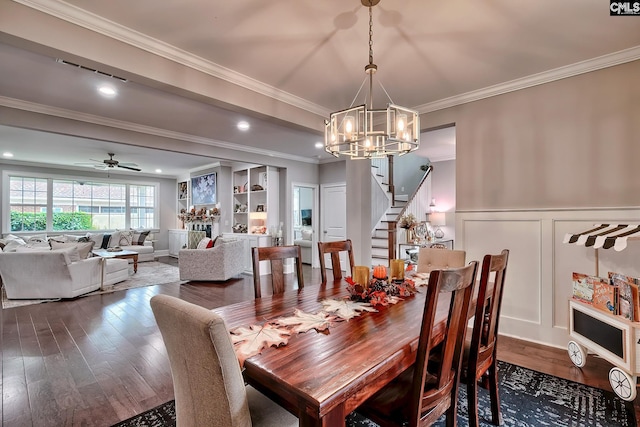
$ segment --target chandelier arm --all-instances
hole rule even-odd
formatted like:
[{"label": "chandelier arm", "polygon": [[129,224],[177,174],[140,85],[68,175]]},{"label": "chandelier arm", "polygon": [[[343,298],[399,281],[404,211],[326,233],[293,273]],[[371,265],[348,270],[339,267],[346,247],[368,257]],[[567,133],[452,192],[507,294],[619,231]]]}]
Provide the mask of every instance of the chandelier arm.
[{"label": "chandelier arm", "polygon": [[[356,94],[349,107],[350,108],[352,108],[354,105],[359,95],[359,94],[364,86],[365,82],[367,81],[367,77],[366,76]],[[366,103],[366,100],[365,101]]]},{"label": "chandelier arm", "polygon": [[378,81],[378,83],[386,95],[389,100],[391,104],[395,104],[394,103],[388,92],[387,92],[385,88],[382,84],[382,83],[379,78]]}]

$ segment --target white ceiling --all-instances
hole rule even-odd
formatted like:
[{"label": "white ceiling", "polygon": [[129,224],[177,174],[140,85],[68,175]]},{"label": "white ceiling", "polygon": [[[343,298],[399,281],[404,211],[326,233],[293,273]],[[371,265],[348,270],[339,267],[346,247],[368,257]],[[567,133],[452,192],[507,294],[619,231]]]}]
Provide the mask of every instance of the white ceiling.
[{"label": "white ceiling", "polygon": [[[10,16],[0,26],[0,105],[40,112],[45,114],[209,145],[318,163],[332,158],[313,146],[322,139],[322,121],[331,111],[349,107],[365,77],[364,67],[368,61],[368,10],[357,0],[272,0],[268,1],[180,0],[111,0],[105,3],[88,0],[14,0],[0,3],[0,15],[9,16],[18,7],[35,15],[34,9],[66,22],[64,37],[55,32],[43,38],[35,18],[12,28]],[[379,67],[374,83],[381,82],[395,103],[425,112],[640,58],[640,26],[634,17],[612,17],[602,0],[538,0],[531,2],[504,0],[481,2],[406,0],[383,0],[373,10],[374,61]],[[214,159],[163,153],[156,156],[136,147],[88,139],[71,140],[53,135],[44,136],[0,126],[0,147],[17,152],[13,161],[54,163],[69,166],[90,158],[103,159],[111,150],[119,161],[139,163],[145,173],[158,167],[173,175],[173,167],[197,167]],[[449,128],[424,137],[419,154],[437,160],[455,157],[455,133]],[[54,62],[56,57],[128,78],[126,83],[95,73]],[[119,92],[116,98],[106,99],[96,95],[95,88],[99,82],[111,82]],[[89,37],[83,28],[123,43],[120,50],[111,50],[97,38]],[[244,134],[234,126],[242,118],[251,122],[253,128]],[[376,86],[373,103],[385,105],[387,98]],[[136,56],[126,49],[132,46],[143,50]],[[150,66],[149,51],[160,58]],[[363,92],[355,103],[364,103]],[[9,118],[0,122],[14,126]]]}]

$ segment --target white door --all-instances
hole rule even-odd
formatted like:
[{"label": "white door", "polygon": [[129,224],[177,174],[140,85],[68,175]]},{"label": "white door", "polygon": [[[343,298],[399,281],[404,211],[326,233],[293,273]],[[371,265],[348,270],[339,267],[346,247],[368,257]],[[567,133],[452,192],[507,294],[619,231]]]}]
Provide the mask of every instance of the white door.
[{"label": "white door", "polygon": [[[322,227],[322,241],[326,242],[333,241],[346,240],[346,184],[340,184],[336,185],[330,185],[322,186],[322,198],[321,202],[322,210],[322,217],[321,221]],[[346,253],[341,253],[341,269],[346,272],[348,268]],[[331,267],[329,255],[325,255],[325,265],[329,268]]]}]

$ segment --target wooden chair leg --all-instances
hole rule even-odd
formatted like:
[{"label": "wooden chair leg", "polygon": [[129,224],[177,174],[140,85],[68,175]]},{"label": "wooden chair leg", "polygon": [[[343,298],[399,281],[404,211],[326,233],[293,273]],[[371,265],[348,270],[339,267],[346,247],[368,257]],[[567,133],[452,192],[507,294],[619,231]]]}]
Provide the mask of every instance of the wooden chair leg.
[{"label": "wooden chair leg", "polygon": [[473,378],[468,378],[467,385],[468,412],[469,423],[469,427],[479,427],[478,396],[478,381]]},{"label": "wooden chair leg", "polygon": [[500,425],[501,421],[500,416],[500,406],[498,386],[498,378],[497,367],[495,363],[488,369],[489,387],[490,398],[491,404],[492,420],[492,424],[496,425]]},{"label": "wooden chair leg", "polygon": [[457,399],[454,399],[451,404],[450,406],[445,413],[446,421],[446,427],[456,427],[457,425]]}]

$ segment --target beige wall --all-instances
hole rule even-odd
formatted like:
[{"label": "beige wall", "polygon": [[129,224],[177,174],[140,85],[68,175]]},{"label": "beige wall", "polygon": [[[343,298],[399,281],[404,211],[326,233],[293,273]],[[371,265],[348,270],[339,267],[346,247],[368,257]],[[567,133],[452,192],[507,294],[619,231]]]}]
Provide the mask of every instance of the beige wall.
[{"label": "beige wall", "polygon": [[456,204],[459,211],[477,211],[497,209],[538,209],[636,206],[640,206],[640,180],[636,172],[637,164],[640,159],[640,85],[637,80],[640,73],[640,60],[526,89],[423,115],[421,119],[423,129],[455,122],[457,145]]}]

